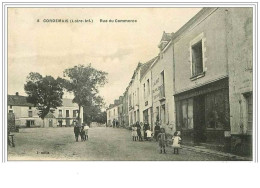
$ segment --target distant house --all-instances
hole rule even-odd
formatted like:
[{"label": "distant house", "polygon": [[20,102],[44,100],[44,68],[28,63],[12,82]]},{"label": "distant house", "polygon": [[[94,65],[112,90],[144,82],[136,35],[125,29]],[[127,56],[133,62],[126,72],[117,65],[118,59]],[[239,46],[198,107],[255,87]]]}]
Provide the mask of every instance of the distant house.
[{"label": "distant house", "polygon": [[[37,108],[31,103],[27,103],[27,97],[25,96],[20,96],[18,92],[17,91],[16,95],[8,95],[8,113],[13,113],[15,117],[15,125],[21,127],[49,127],[66,126],[70,126],[73,124],[73,120],[77,118],[78,112],[78,106],[76,103],[72,103],[72,99],[63,99],[63,106],[57,108],[53,113],[49,112],[46,116],[44,120],[44,121],[39,117]],[[81,122],[83,121],[83,109],[82,107],[80,114]]]}]

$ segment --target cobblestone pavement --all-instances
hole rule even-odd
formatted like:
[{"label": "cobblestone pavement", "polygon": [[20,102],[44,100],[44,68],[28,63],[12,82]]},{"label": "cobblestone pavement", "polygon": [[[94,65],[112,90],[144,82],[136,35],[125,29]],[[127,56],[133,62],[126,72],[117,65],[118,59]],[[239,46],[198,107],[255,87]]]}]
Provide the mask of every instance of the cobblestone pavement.
[{"label": "cobblestone pavement", "polygon": [[72,126],[68,128],[34,128],[20,129],[20,133],[15,133],[15,140],[16,148],[8,147],[8,160],[118,160],[116,161],[123,160],[130,161],[135,160],[140,161],[144,160],[155,161],[225,161],[230,160],[230,158],[206,154],[192,151],[184,148],[180,150],[180,155],[173,154],[173,150],[170,146],[166,148],[166,154],[160,154],[159,151],[158,143],[153,141],[149,142],[148,141],[142,142],[137,141],[133,143],[130,131],[122,128],[109,128],[101,127],[89,129],[89,140],[85,142],[75,142]]}]

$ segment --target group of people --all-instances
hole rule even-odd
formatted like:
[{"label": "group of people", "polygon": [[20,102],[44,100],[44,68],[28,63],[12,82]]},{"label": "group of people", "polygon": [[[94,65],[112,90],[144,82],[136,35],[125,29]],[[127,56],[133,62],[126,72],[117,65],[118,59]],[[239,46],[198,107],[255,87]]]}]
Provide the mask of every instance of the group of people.
[{"label": "group of people", "polygon": [[113,128],[117,127],[115,128],[119,128],[119,124],[118,120],[114,119],[113,120],[112,124]]},{"label": "group of people", "polygon": [[136,122],[136,124],[132,126],[132,133],[133,141],[142,141],[144,140],[151,141],[152,133],[150,129],[150,127],[148,123],[144,123],[144,124],[141,122],[142,123]]},{"label": "group of people", "polygon": [[[148,123],[147,122],[143,124],[138,122],[132,126],[132,133],[133,141],[141,141],[145,140],[150,141],[152,140],[152,135],[153,135],[157,143],[157,141],[159,142],[160,152],[161,153],[166,153],[166,146],[168,146],[167,140],[167,136],[164,128],[161,128],[158,121],[155,124],[154,131],[154,135],[153,134]],[[176,132],[175,132],[173,137],[172,138],[172,146],[174,150],[174,154],[179,154],[180,142],[181,144],[180,132],[178,131]]]},{"label": "group of people", "polygon": [[80,135],[81,141],[85,141],[88,140],[88,132],[89,126],[84,124],[83,122],[82,127],[77,120],[76,122],[75,120],[74,132],[76,141],[77,143]]}]

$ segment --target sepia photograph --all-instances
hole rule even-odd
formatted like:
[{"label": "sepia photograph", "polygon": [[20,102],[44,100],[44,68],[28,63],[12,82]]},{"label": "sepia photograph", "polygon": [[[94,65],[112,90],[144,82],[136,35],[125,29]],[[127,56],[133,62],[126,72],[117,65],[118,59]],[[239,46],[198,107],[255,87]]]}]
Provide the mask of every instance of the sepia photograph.
[{"label": "sepia photograph", "polygon": [[61,7],[53,6],[47,7],[11,6],[6,9],[7,91],[6,133],[7,161],[253,161],[255,149],[253,144],[255,120],[253,115],[254,95],[253,77],[254,67],[254,13],[253,6],[235,7],[230,6],[148,7],[86,7]]}]

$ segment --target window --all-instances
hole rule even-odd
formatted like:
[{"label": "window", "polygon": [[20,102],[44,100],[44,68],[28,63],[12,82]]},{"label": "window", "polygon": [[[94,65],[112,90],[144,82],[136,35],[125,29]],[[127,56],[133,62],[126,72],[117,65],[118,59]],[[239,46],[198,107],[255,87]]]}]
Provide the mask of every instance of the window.
[{"label": "window", "polygon": [[30,105],[29,107],[30,111],[32,108]]},{"label": "window", "polygon": [[197,76],[203,73],[203,57],[202,44],[202,40],[200,40],[200,41],[193,45],[192,45],[191,49],[192,57],[192,77]]},{"label": "window", "polygon": [[59,115],[57,116],[62,117],[62,110],[59,110]]},{"label": "window", "polygon": [[73,117],[75,118],[77,115],[77,110],[73,110]]},{"label": "window", "polygon": [[144,90],[143,91],[143,96],[145,99],[146,95],[145,82],[143,85]]},{"label": "window", "polygon": [[67,117],[71,116],[69,114],[69,110],[66,110],[66,117]]},{"label": "window", "polygon": [[176,103],[176,107],[177,121],[177,126],[183,129],[193,129],[193,100],[191,97],[190,99],[186,99]]},{"label": "window", "polygon": [[32,111],[28,111],[28,117],[32,117]]},{"label": "window", "polygon": [[9,113],[13,113],[13,110],[9,110]]},{"label": "window", "polygon": [[150,94],[150,87],[149,78],[147,81],[147,87],[148,97]]},{"label": "window", "polygon": [[249,93],[245,95],[246,99],[247,109],[246,107],[247,113],[247,131],[252,131],[253,117],[253,100],[252,93]]},{"label": "window", "polygon": [[10,109],[12,109],[12,105],[10,105]]},{"label": "window", "polygon": [[225,129],[225,127],[228,128],[229,122],[229,107],[228,90],[224,89],[211,93],[207,94],[205,98],[205,115],[206,125],[208,129]]},{"label": "window", "polygon": [[166,122],[166,118],[165,115],[166,117],[165,109],[165,105],[162,105],[161,108],[161,112],[160,110],[162,123],[165,123]]}]

